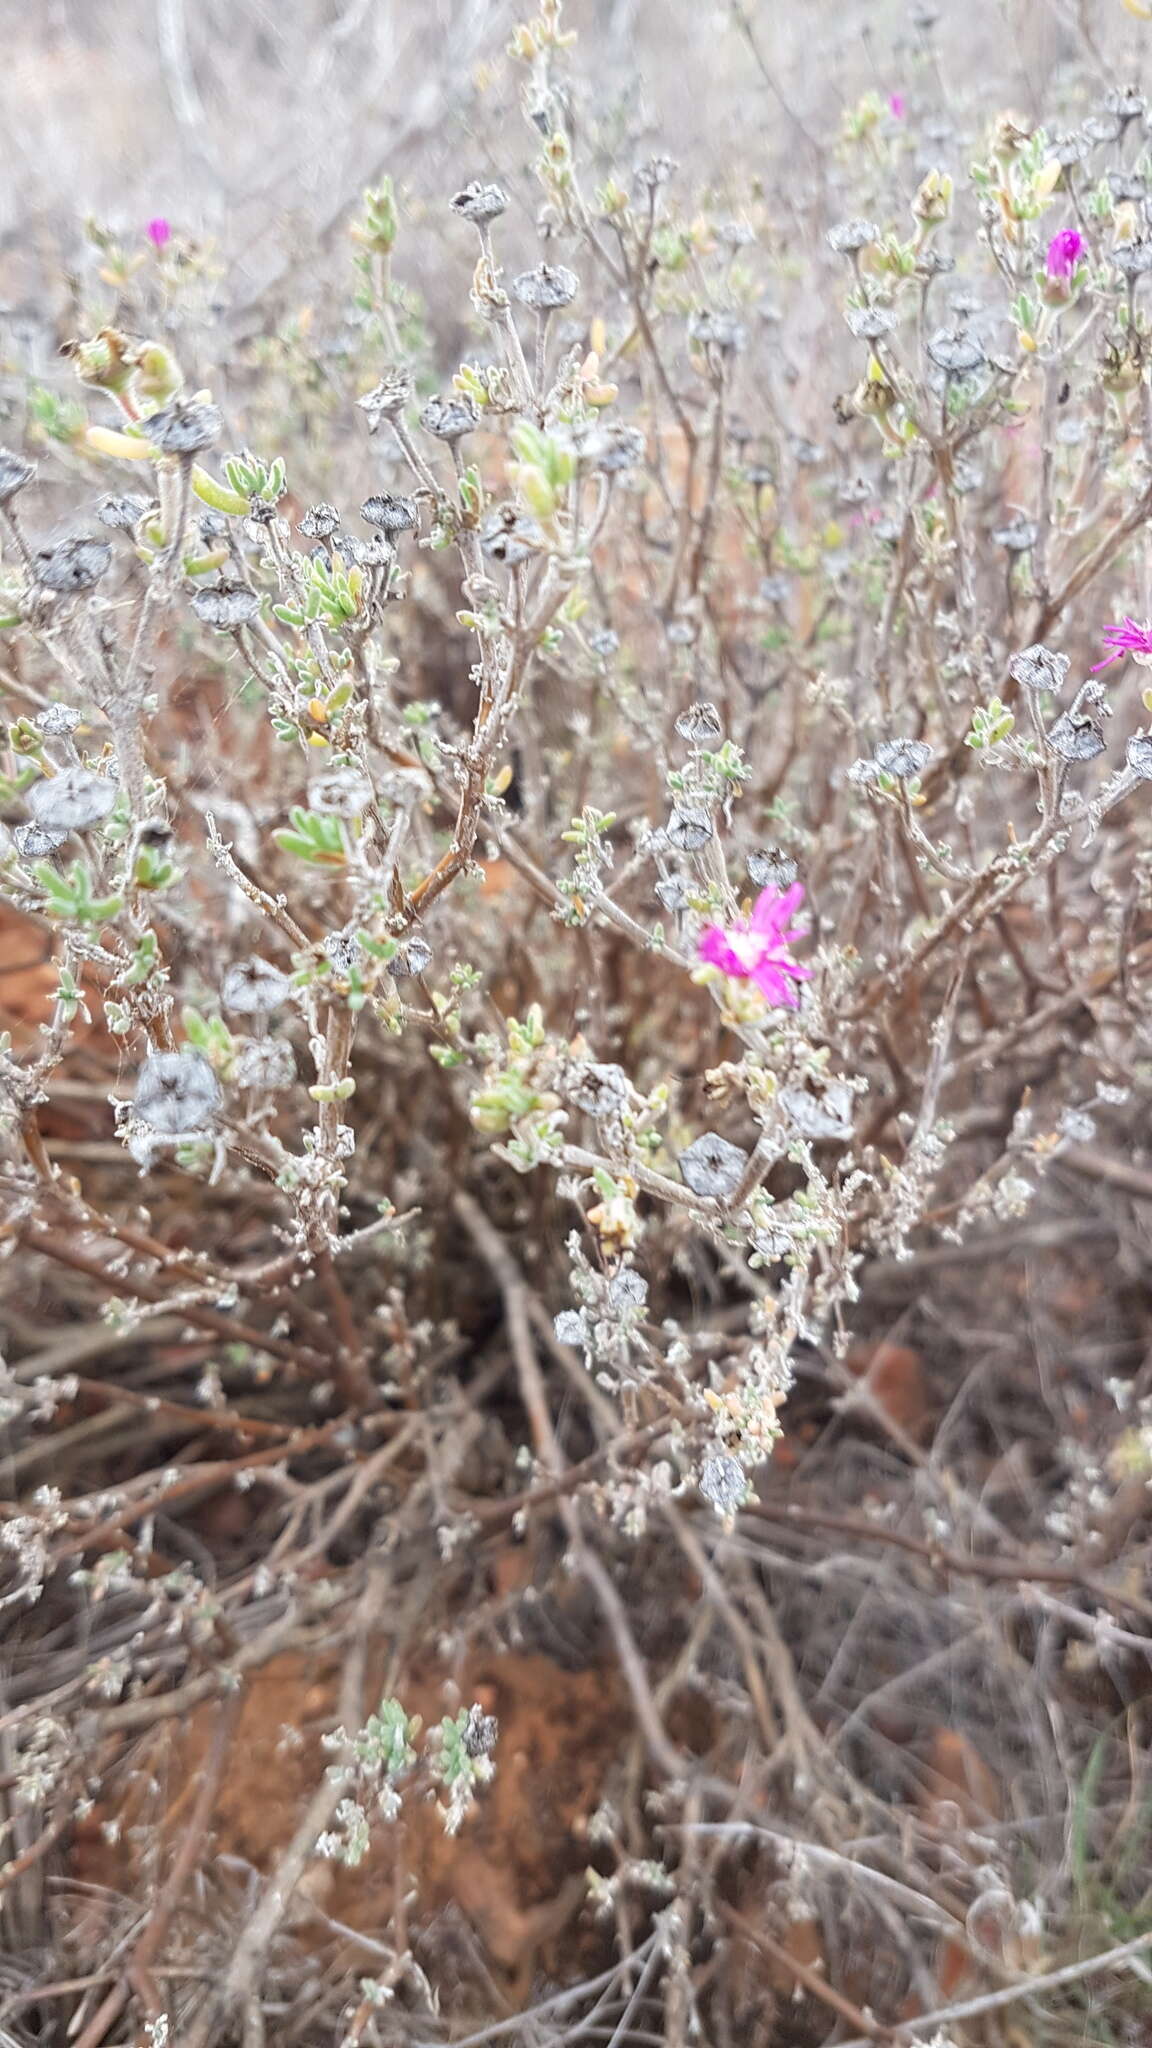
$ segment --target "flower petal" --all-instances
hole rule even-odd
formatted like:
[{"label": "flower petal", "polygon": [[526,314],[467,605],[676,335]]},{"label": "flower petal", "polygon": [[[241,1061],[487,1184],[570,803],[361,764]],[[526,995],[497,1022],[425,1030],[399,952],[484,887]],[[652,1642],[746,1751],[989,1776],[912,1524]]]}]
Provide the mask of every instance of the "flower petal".
[{"label": "flower petal", "polygon": [[793,911],[799,907],[804,895],[803,885],[797,881],[781,894],[770,888],[763,890],[759,896],[753,909],[750,920],[751,928],[758,933],[776,935],[782,932]]},{"label": "flower petal", "polygon": [[724,929],[718,926],[710,926],[701,933],[697,948],[698,957],[704,962],[717,967],[726,973],[746,979],[748,971],[731,945]]},{"label": "flower petal", "polygon": [[1094,673],[1130,653],[1152,654],[1152,627],[1146,624],[1142,625],[1131,617],[1125,617],[1122,624],[1109,626],[1103,630],[1102,637],[1104,644],[1112,650],[1101,663],[1095,665],[1090,672]]},{"label": "flower petal", "polygon": [[789,983],[779,967],[768,957],[755,965],[750,977],[764,996],[773,1004],[790,1005],[795,1002]]}]

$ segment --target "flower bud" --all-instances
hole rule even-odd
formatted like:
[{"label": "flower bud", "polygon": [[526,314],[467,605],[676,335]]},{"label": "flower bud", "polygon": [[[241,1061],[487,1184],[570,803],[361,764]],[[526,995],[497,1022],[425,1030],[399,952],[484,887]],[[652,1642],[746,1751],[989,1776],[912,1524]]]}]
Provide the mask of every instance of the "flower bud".
[{"label": "flower bud", "polygon": [[934,168],[926,174],[912,202],[911,211],[917,220],[935,225],[944,221],[950,214],[954,187],[952,177],[946,172]]}]

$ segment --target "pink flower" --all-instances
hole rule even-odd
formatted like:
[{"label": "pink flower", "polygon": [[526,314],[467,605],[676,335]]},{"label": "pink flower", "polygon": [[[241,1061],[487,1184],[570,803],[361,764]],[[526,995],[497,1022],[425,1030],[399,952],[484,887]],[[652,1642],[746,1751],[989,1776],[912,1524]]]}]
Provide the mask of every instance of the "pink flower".
[{"label": "pink flower", "polygon": [[889,96],[888,103],[889,113],[897,120],[903,119],[906,111],[906,104],[903,95],[894,93]]},{"label": "pink flower", "polygon": [[148,222],[146,231],[148,239],[152,242],[153,246],[159,251],[165,247],[171,238],[171,229],[169,221],[163,217],[157,217]]},{"label": "pink flower", "polygon": [[713,924],[701,933],[697,948],[699,959],[736,978],[752,980],[771,1004],[795,1008],[799,998],[790,983],[811,978],[811,970],[794,962],[787,948],[805,935],[803,928],[791,927],[788,922],[804,897],[803,885],[795,882],[783,895],[768,887],[760,893],[749,920],[724,927]]},{"label": "pink flower", "polygon": [[1064,280],[1070,279],[1085,250],[1084,240],[1079,231],[1073,228],[1067,228],[1058,232],[1050,241],[1047,253],[1047,273],[1050,278]]},{"label": "pink flower", "polygon": [[1145,657],[1152,661],[1152,621],[1140,624],[1127,616],[1121,625],[1106,627],[1102,636],[1105,644],[1111,647],[1112,651],[1101,663],[1095,665],[1092,671],[1094,673],[1129,654]]}]

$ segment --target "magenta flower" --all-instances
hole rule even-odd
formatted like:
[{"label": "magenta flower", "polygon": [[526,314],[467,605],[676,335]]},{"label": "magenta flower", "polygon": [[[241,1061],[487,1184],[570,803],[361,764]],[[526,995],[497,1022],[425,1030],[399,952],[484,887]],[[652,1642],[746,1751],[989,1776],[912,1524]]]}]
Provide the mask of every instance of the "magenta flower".
[{"label": "magenta flower", "polygon": [[889,96],[888,103],[889,113],[897,120],[904,118],[906,107],[904,96],[898,93],[894,93]]},{"label": "magenta flower", "polygon": [[148,239],[152,242],[153,246],[159,251],[165,247],[171,238],[171,229],[169,221],[163,217],[157,217],[148,222],[146,231]]},{"label": "magenta flower", "polygon": [[1122,624],[1107,627],[1102,634],[1104,643],[1113,650],[1102,662],[1094,666],[1092,674],[1129,654],[1152,660],[1152,622],[1139,623],[1127,616]]},{"label": "magenta flower", "polygon": [[793,961],[787,948],[805,935],[802,927],[790,927],[789,920],[803,898],[803,886],[797,882],[782,894],[768,887],[760,893],[749,920],[726,926],[711,925],[701,933],[697,947],[699,959],[736,978],[752,980],[770,1004],[795,1008],[799,999],[791,983],[811,978],[811,970]]},{"label": "magenta flower", "polygon": [[1079,231],[1073,228],[1066,228],[1054,235],[1049,244],[1047,254],[1047,273],[1050,278],[1065,281],[1070,279],[1085,250],[1084,240]]}]

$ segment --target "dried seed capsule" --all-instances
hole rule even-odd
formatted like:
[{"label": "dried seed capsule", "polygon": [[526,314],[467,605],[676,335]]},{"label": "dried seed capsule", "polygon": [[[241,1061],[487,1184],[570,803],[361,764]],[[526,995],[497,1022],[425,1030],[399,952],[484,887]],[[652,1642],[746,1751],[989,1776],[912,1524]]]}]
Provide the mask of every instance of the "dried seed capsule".
[{"label": "dried seed capsule", "polygon": [[983,347],[973,335],[962,329],[940,329],[926,343],[926,352],[932,362],[948,376],[957,376],[969,374],[980,368],[987,358]]},{"label": "dried seed capsule", "polygon": [[723,310],[704,309],[690,316],[688,328],[690,338],[701,346],[711,346],[724,355],[737,353],[745,346],[746,330],[733,315]]},{"label": "dried seed capsule", "polygon": [[434,396],[427,401],[420,414],[420,422],[425,431],[450,443],[460,439],[476,429],[479,422],[479,413],[473,401],[464,394],[453,394],[446,396]]},{"label": "dried seed capsule", "polygon": [[730,1199],[739,1185],[749,1158],[747,1152],[713,1132],[707,1132],[694,1141],[678,1158],[681,1177],[690,1190],[698,1195],[724,1201]]},{"label": "dried seed capsule", "polygon": [[242,583],[222,582],[216,585],[196,590],[190,598],[191,609],[203,623],[222,631],[233,630],[253,622],[260,613],[260,599],[257,593]]},{"label": "dried seed capsule", "polygon": [[735,1514],[749,1497],[750,1489],[747,1473],[735,1458],[725,1455],[706,1458],[702,1464],[698,1483],[700,1494],[722,1518],[727,1518]]},{"label": "dried seed capsule", "polygon": [[391,971],[394,977],[418,977],[426,972],[433,959],[433,949],[423,937],[418,934],[412,936],[391,961]]},{"label": "dried seed capsule", "polygon": [[746,866],[749,877],[758,888],[771,887],[782,893],[796,881],[798,872],[797,862],[778,845],[771,845],[754,851],[747,856]]},{"label": "dried seed capsule", "polygon": [[657,190],[671,179],[678,167],[677,161],[662,153],[645,160],[636,166],[633,173],[634,182],[642,189],[650,191]]},{"label": "dried seed capsule", "polygon": [[283,1004],[292,995],[291,979],[272,963],[257,955],[230,966],[224,975],[221,990],[221,1001],[224,1007],[239,1014],[255,1015],[268,1013]]},{"label": "dried seed capsule", "polygon": [[88,829],[103,820],[113,809],[119,793],[117,782],[76,765],[51,778],[46,777],[31,786],[25,800],[35,823],[44,830],[65,833]]},{"label": "dried seed capsule", "polygon": [[1127,279],[1132,280],[1148,272],[1152,267],[1152,242],[1145,239],[1119,243],[1108,252],[1108,261]]},{"label": "dried seed capsule", "polygon": [[646,454],[646,441],[641,429],[619,422],[605,422],[591,427],[574,436],[577,456],[591,468],[606,475],[618,474],[642,464]]},{"label": "dried seed capsule", "polygon": [[17,825],[13,831],[13,839],[17,850],[22,858],[29,859],[43,857],[51,854],[64,844],[69,836],[67,831],[49,828],[34,824]]},{"label": "dried seed capsule", "polygon": [[355,932],[336,932],[324,940],[324,952],[334,970],[339,974],[349,975],[359,965],[361,953],[360,939]]},{"label": "dried seed capsule", "polygon": [[1041,644],[1036,644],[1011,656],[1008,666],[1010,676],[1022,687],[1033,690],[1048,690],[1053,694],[1059,694],[1070,668],[1070,658],[1066,655],[1054,652]]},{"label": "dried seed capsule", "polygon": [[576,1065],[564,1076],[563,1091],[576,1106],[595,1119],[608,1120],[618,1117],[627,1104],[630,1091],[627,1075],[618,1064],[590,1062]]},{"label": "dried seed capsule", "polygon": [[46,589],[63,594],[75,594],[94,588],[106,573],[111,563],[112,551],[109,543],[85,535],[74,535],[53,546],[40,549],[35,558],[33,572],[38,583]]},{"label": "dried seed capsule", "polygon": [[72,733],[81,722],[82,714],[72,706],[60,702],[56,702],[46,706],[36,714],[34,722],[43,733],[50,736],[58,736]]},{"label": "dried seed capsule", "polygon": [[[338,533],[333,538],[333,546],[345,567],[383,567],[395,559],[395,551],[391,544],[381,532],[366,540],[344,533]],[[321,554],[321,550],[315,550],[313,558]]]},{"label": "dried seed capsule", "polygon": [[927,742],[902,739],[882,742],[876,748],[874,758],[877,768],[899,780],[908,780],[916,776],[932,757],[933,749]]},{"label": "dried seed capsule", "polygon": [[396,419],[402,414],[412,395],[412,381],[406,370],[392,367],[373,389],[359,398],[356,403],[366,414],[370,433],[375,433],[384,419]]},{"label": "dried seed capsule", "polygon": [[833,1081],[825,1085],[820,1094],[803,1087],[783,1088],[780,1093],[781,1106],[800,1135],[810,1140],[849,1140],[853,1133],[852,1117],[854,1102],[852,1090],[846,1083]]},{"label": "dried seed capsule", "polygon": [[680,851],[697,851],[713,837],[714,829],[709,812],[693,807],[681,807],[673,811],[666,829],[668,841]]},{"label": "dried seed capsule", "polygon": [[6,505],[29,483],[33,480],[37,472],[37,466],[6,449],[0,449],[0,504]]},{"label": "dried seed capsule", "polygon": [[338,510],[331,504],[325,501],[309,507],[298,523],[298,530],[309,539],[323,540],[328,538],[339,528],[340,518]]},{"label": "dried seed capsule", "polygon": [[896,315],[892,309],[873,304],[868,306],[847,308],[844,317],[851,333],[856,337],[872,341],[892,331],[896,324]]},{"label": "dried seed capsule", "polygon": [[165,453],[186,457],[196,454],[213,445],[223,432],[223,420],[219,409],[211,403],[178,399],[141,422],[142,429],[153,445]]},{"label": "dried seed capsule", "polygon": [[145,1060],[138,1075],[133,1105],[136,1116],[156,1131],[168,1135],[177,1135],[202,1129],[210,1124],[222,1101],[220,1086],[210,1064],[197,1051],[152,1053]]},{"label": "dried seed capsule", "polygon": [[721,738],[723,729],[720,717],[716,707],[712,702],[701,701],[687,708],[676,720],[675,729],[680,738],[694,744],[709,744]]},{"label": "dried seed capsule", "polygon": [[634,1319],[637,1312],[643,1310],[647,1304],[649,1291],[647,1282],[642,1275],[630,1268],[624,1268],[610,1279],[607,1292],[609,1306],[618,1313],[629,1315]]},{"label": "dried seed capsule", "polygon": [[1152,735],[1136,734],[1129,737],[1126,746],[1126,760],[1128,767],[1142,779],[1152,779]]},{"label": "dried seed capsule", "polygon": [[498,185],[474,180],[455,194],[449,202],[452,210],[464,219],[480,226],[489,224],[505,212],[508,204],[507,196]]},{"label": "dried seed capsule", "polygon": [[917,258],[916,269],[918,274],[929,278],[950,273],[955,269],[955,259],[948,253],[929,245],[921,250]]},{"label": "dried seed capsule", "polygon": [[96,507],[96,515],[102,524],[112,529],[131,531],[156,507],[156,501],[141,494],[129,494],[105,496]]},{"label": "dried seed capsule", "polygon": [[506,566],[514,566],[532,557],[537,551],[543,539],[541,530],[535,521],[521,513],[512,505],[504,505],[493,510],[485,519],[480,534],[481,549],[488,558]]},{"label": "dried seed capsule", "polygon": [[286,1040],[270,1038],[240,1040],[235,1067],[235,1078],[237,1086],[278,1092],[291,1086],[296,1077],[296,1064],[292,1047]]},{"label": "dried seed capsule", "polygon": [[498,1736],[499,1725],[496,1717],[485,1713],[479,1703],[475,1703],[468,1710],[461,1740],[465,1754],[473,1759],[489,1755],[494,1747]]},{"label": "dried seed capsule", "polygon": [[855,217],[833,227],[826,236],[828,244],[836,253],[852,255],[881,240],[881,230],[877,224],[865,218]]},{"label": "dried seed capsule", "polygon": [[655,885],[655,892],[662,905],[671,912],[679,912],[685,910],[689,903],[689,891],[683,878],[678,875],[669,875],[658,880]]},{"label": "dried seed capsule", "polygon": [[570,305],[579,291],[579,280],[575,273],[564,267],[542,263],[533,269],[520,274],[512,281],[511,290],[518,302],[536,311],[551,311]]},{"label": "dried seed capsule", "polygon": [[418,523],[418,511],[415,501],[409,497],[387,493],[369,495],[360,507],[360,515],[365,522],[375,527],[391,538],[405,531],[415,529]]},{"label": "dried seed capsule", "polygon": [[1053,752],[1070,761],[1086,761],[1098,757],[1105,749],[1105,743],[1095,719],[1082,713],[1069,712],[1061,716],[1047,732],[1047,743]]}]

